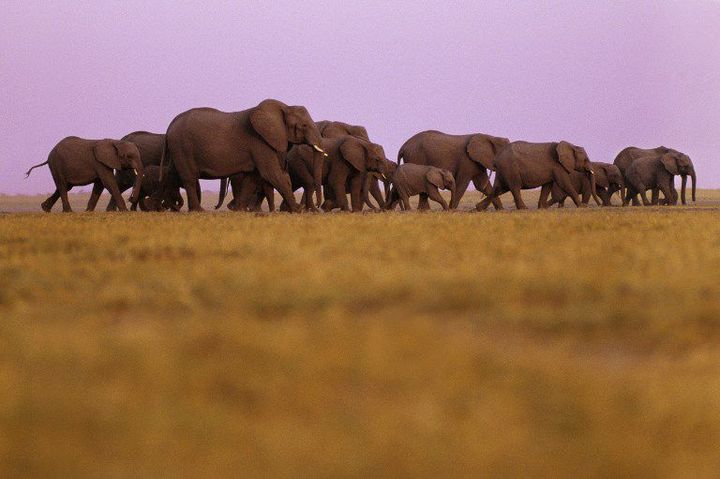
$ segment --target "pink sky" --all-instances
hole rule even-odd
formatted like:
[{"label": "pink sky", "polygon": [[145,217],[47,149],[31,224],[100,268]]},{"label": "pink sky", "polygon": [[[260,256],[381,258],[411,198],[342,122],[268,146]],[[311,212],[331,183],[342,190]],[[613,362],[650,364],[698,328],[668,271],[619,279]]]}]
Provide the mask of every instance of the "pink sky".
[{"label": "pink sky", "polygon": [[720,187],[720,3],[707,1],[626,1],[594,0],[449,2],[445,1],[366,1],[180,2],[165,0],[43,2],[7,0],[2,5],[3,20],[0,43],[0,193],[40,193],[54,190],[48,170],[38,170],[26,181],[23,172],[32,164],[43,162],[56,142],[69,134],[92,138],[115,137],[140,129],[162,132],[176,114],[192,107],[210,106],[226,110],[242,110],[268,97],[307,106],[315,120],[331,119],[363,124],[393,160],[401,143],[419,130],[436,129],[451,133],[483,132],[531,141],[567,140],[585,146],[593,161],[610,161],[626,145],[650,147],[662,144],[686,151],[695,161],[701,187]]}]

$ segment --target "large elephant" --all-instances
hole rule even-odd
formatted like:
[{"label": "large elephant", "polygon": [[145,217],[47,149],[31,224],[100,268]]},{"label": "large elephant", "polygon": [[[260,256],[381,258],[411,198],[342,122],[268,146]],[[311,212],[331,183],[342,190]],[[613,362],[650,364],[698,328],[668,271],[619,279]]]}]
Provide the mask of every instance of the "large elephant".
[{"label": "large elephant", "polygon": [[[121,141],[128,141],[133,143],[137,146],[141,156],[141,160],[146,169],[150,166],[160,166],[162,158],[165,139],[165,135],[161,134],[144,131],[135,131],[123,137]],[[126,169],[116,171],[115,176],[119,190],[122,193],[129,189],[134,185],[136,178],[134,171]],[[107,206],[107,211],[113,211],[117,209],[115,201],[112,197]],[[136,211],[138,203],[131,203],[131,209]],[[147,196],[148,191],[146,187],[143,192],[147,193],[139,198]]]},{"label": "large elephant", "polygon": [[166,135],[165,157],[187,191],[189,210],[202,211],[196,184],[198,179],[221,179],[243,172],[256,171],[278,191],[294,212],[300,209],[292,193],[289,177],[284,167],[284,156],[290,144],[308,144],[319,150],[320,132],[304,106],[289,106],[277,100],[264,100],[257,106],[247,110],[229,113],[210,108],[196,108],[180,114],[170,123]]},{"label": "large elephant", "polygon": [[446,170],[431,166],[407,163],[397,167],[391,179],[392,188],[389,194],[386,209],[393,210],[396,204],[401,203],[403,209],[407,211],[411,209],[409,201],[409,197],[423,193],[441,205],[444,210],[448,210],[448,205],[438,189],[448,189],[453,193],[456,186],[453,174]]},{"label": "large elephant", "polygon": [[[620,192],[620,199],[623,200],[624,196],[624,179],[619,169],[616,165],[602,162],[590,162],[590,166],[595,174],[597,195],[602,199],[602,206],[612,206],[611,199],[612,195],[616,192]],[[590,181],[587,175],[581,172],[573,171],[570,175],[571,180],[576,190],[581,196],[583,204],[587,205],[591,196],[591,192]],[[555,184],[553,184],[551,199],[548,206],[558,203],[558,207],[564,207],[564,202],[568,195]]]},{"label": "large elephant", "polygon": [[577,207],[582,205],[569,175],[574,171],[578,171],[588,176],[593,198],[599,204],[596,192],[595,176],[586,152],[583,148],[564,141],[557,143],[531,143],[519,141],[511,143],[499,153],[495,159],[496,175],[492,193],[476,205],[478,211],[485,210],[493,199],[508,191],[512,193],[517,209],[527,209],[521,197],[520,190],[542,187],[539,204],[540,208],[547,208],[547,198],[553,183],[572,198]]},{"label": "large elephant", "polygon": [[361,211],[363,206],[362,195],[362,189],[365,177],[370,172],[377,172],[384,176],[387,175],[386,163],[387,159],[383,148],[379,145],[354,136],[347,135],[337,138],[322,138],[321,143],[322,149],[327,152],[326,164],[323,170],[323,184],[325,192],[325,201],[322,206],[325,212],[338,207],[344,211],[350,210],[347,199],[347,190],[351,195],[351,201],[352,211]]},{"label": "large elephant", "polygon": [[[433,166],[451,171],[456,181],[456,188],[451,200],[449,207],[453,209],[457,208],[471,180],[477,190],[489,195],[492,189],[489,183],[488,170],[495,170],[494,160],[496,156],[510,141],[506,138],[492,136],[480,133],[464,135],[452,135],[436,131],[425,131],[415,135],[406,141],[399,150],[397,160],[399,165],[402,159],[407,163]],[[418,209],[429,209],[429,204],[426,195],[421,195]],[[499,198],[494,198],[493,203],[497,209],[502,209],[502,204]]]},{"label": "large elephant", "polygon": [[[630,146],[624,149],[618,154],[613,163],[617,165],[627,182],[626,172],[635,159],[642,157],[655,156],[671,153],[678,157],[682,156],[690,165],[686,173],[681,174],[682,181],[681,184],[681,201],[684,206],[686,203],[686,190],[687,176],[689,175],[692,180],[692,201],[696,202],[696,173],[691,159],[685,154],[674,149],[661,146],[650,149],[644,149]],[[673,201],[673,197],[678,196],[673,183],[671,186],[672,197],[665,199],[667,201]],[[639,205],[638,197],[633,197],[633,205]],[[657,198],[658,190],[654,188],[653,193],[653,198]]]},{"label": "large elephant", "polygon": [[132,142],[111,139],[91,140],[74,137],[67,137],[59,142],[51,151],[46,162],[33,166],[25,173],[28,177],[34,168],[48,164],[56,187],[55,192],[41,204],[42,210],[49,212],[58,199],[61,198],[64,212],[72,211],[67,194],[72,187],[93,184],[93,190],[87,206],[87,211],[93,211],[104,188],[109,190],[120,211],[128,211],[112,171],[124,169],[137,170],[130,202],[137,202],[144,170],[138,147]]},{"label": "large elephant", "polygon": [[657,204],[657,198],[654,194],[652,202],[648,201],[646,194],[647,189],[655,190],[659,189],[665,196],[667,204],[677,204],[677,194],[672,191],[675,175],[689,174],[692,165],[686,155],[679,154],[675,152],[668,152],[660,155],[651,155],[635,159],[626,170],[627,192],[622,204],[626,205],[639,194],[642,198],[643,205]]},{"label": "large elephant", "polygon": [[[337,138],[342,136],[351,135],[363,139],[367,141],[371,141],[366,128],[359,125],[353,125],[338,121],[333,121],[323,120],[316,123],[321,133],[324,138]],[[389,177],[382,178],[380,174],[376,172],[369,172],[364,179],[362,193],[363,202],[368,205],[371,209],[375,209],[374,205],[370,202],[369,195],[373,196],[381,208],[385,201],[379,186],[379,181],[383,180],[386,196],[390,187]],[[322,203],[322,199],[318,198],[318,206]],[[317,171],[314,176],[317,178]],[[324,162],[321,157],[320,162]]]}]

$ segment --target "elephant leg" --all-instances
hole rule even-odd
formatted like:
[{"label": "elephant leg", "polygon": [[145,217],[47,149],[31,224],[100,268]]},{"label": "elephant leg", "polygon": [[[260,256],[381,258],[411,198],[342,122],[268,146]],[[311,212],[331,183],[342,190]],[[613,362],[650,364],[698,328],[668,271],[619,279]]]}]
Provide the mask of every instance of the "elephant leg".
[{"label": "elephant leg", "polygon": [[[477,191],[481,192],[487,196],[491,196],[493,188],[489,180],[489,177],[486,171],[483,169],[482,173],[473,178],[472,181]],[[492,204],[496,210],[502,210],[503,208],[501,200],[499,197],[494,197],[492,200]]]},{"label": "elephant leg", "polygon": [[[61,173],[56,168],[50,167],[51,174],[56,185],[57,191],[60,197],[62,204],[63,212],[72,212],[72,208],[71,208],[67,193],[73,187],[67,183]],[[51,200],[54,197],[52,196],[45,201]],[[51,203],[50,208],[53,207]]]},{"label": "elephant leg", "polygon": [[558,186],[573,200],[574,204],[578,207],[582,204],[579,196],[575,188],[569,175],[563,169],[561,172],[559,168],[553,172],[553,177]]},{"label": "elephant leg", "polygon": [[100,178],[100,180],[104,186],[111,194],[114,199],[119,211],[128,211],[124,200],[121,195],[113,174],[112,175],[112,170],[102,168],[98,171],[98,175]]},{"label": "elephant leg", "polygon": [[651,203],[653,205],[658,205],[659,203],[659,188],[653,188],[652,190]]},{"label": "elephant leg", "polygon": [[454,194],[451,199],[449,207],[451,209],[457,209],[460,201],[467,189],[471,180],[471,178],[466,177],[459,175],[460,177],[456,179],[456,186]]},{"label": "elephant leg", "polygon": [[659,187],[666,199],[666,200],[663,205],[668,205],[668,206],[673,204],[672,202],[673,194],[671,188],[671,186],[667,184],[660,184]]},{"label": "elephant leg", "polygon": [[430,210],[429,200],[428,199],[428,195],[425,193],[420,193],[419,198],[418,206],[417,209],[422,211],[426,210]]},{"label": "elephant leg", "polygon": [[60,200],[60,194],[58,189],[56,187],[56,190],[45,201],[41,203],[41,207],[43,211],[48,212],[50,212],[52,208],[57,201],[59,198]]},{"label": "elephant leg", "polygon": [[351,178],[350,182],[351,204],[353,212],[358,212],[362,211],[364,205],[362,195],[363,197],[363,184],[365,179],[363,175],[356,175]]},{"label": "elephant leg", "polygon": [[514,185],[510,190],[512,195],[513,196],[516,207],[516,209],[520,210],[523,209],[527,209],[527,207],[522,198],[521,193],[521,189],[518,185]]},{"label": "elephant leg", "polygon": [[334,194],[333,198],[335,203],[335,207],[339,207],[343,211],[349,211],[349,209],[345,187],[347,178],[345,174],[341,172],[337,173],[331,173],[328,179],[329,184],[332,185],[332,190]]},{"label": "elephant leg", "polygon": [[[402,192],[398,192],[403,211],[410,211],[411,207],[409,197],[406,193]],[[427,210],[420,210],[422,211],[426,211],[430,209],[429,206],[429,202]]]},{"label": "elephant leg", "polygon": [[278,152],[264,148],[256,152],[253,155],[259,173],[263,180],[267,182],[275,189],[279,192],[282,197],[289,205],[291,212],[300,212],[300,206],[297,202],[292,191],[291,180],[289,174],[281,168],[278,158]]},{"label": "elephant leg", "polygon": [[266,182],[264,182],[262,187],[264,195],[266,199],[268,204],[268,208],[270,212],[275,212],[275,199],[274,190],[271,185]]},{"label": "elephant leg", "polygon": [[182,179],[183,185],[186,191],[188,199],[188,207],[189,211],[204,211],[201,205],[200,193],[197,184],[198,180],[194,178],[189,179]]},{"label": "elephant leg", "polygon": [[647,206],[651,205],[651,203],[647,198],[646,189],[644,185],[639,185],[640,187],[639,193],[640,193],[642,200],[643,206]]},{"label": "elephant leg", "polygon": [[553,185],[552,183],[542,185],[538,203],[538,209],[547,209],[549,206],[547,200]]},{"label": "elephant leg", "polygon": [[94,211],[100,196],[104,188],[102,183],[100,180],[96,180],[93,186],[92,192],[87,205],[86,211]]},{"label": "elephant leg", "polygon": [[[496,175],[494,185],[491,193],[485,198],[480,202],[476,204],[476,211],[483,211],[487,208],[494,198],[500,198],[498,197],[508,191],[508,190],[505,186]],[[499,209],[503,209],[502,204],[500,204],[501,208]]]},{"label": "elephant leg", "polygon": [[[385,200],[379,185],[379,181],[376,177],[371,177],[370,186],[370,193],[377,202],[380,209],[384,206]],[[371,206],[373,205],[368,205]]]},{"label": "elephant leg", "polygon": [[438,203],[442,206],[443,210],[447,211],[449,208],[447,203],[440,193],[438,189],[436,187],[428,190],[428,194],[429,198]]}]

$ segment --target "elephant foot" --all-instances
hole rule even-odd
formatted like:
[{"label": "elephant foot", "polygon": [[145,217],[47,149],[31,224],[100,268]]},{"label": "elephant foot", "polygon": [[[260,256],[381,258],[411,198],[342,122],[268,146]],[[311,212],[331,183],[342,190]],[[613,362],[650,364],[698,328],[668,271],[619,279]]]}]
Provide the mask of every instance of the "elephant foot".
[{"label": "elephant foot", "polygon": [[576,207],[581,208],[588,208],[588,205],[584,203],[581,203]]},{"label": "elephant foot", "polygon": [[63,209],[63,213],[71,213],[73,212],[71,208],[65,209],[64,207]]},{"label": "elephant foot", "polygon": [[44,202],[42,203],[41,204],[41,208],[44,212],[49,213],[51,212],[51,209],[52,207],[48,205]]}]

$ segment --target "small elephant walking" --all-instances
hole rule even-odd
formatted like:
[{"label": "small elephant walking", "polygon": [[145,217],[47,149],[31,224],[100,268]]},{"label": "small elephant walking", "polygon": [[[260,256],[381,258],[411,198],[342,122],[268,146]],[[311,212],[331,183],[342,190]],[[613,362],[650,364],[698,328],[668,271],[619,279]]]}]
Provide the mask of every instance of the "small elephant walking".
[{"label": "small elephant walking", "polygon": [[45,212],[50,212],[57,200],[61,198],[64,212],[72,212],[67,193],[72,187],[93,184],[93,189],[86,211],[93,211],[104,188],[109,190],[120,211],[127,211],[126,205],[122,197],[113,171],[122,169],[135,170],[136,176],[130,201],[134,203],[138,201],[144,169],[139,150],[133,142],[109,139],[97,140],[90,140],[77,137],[67,137],[59,142],[51,151],[46,162],[31,167],[26,173],[26,178],[35,168],[48,164],[56,187],[55,192],[40,205]]},{"label": "small elephant walking", "polygon": [[438,189],[449,189],[454,198],[456,185],[453,174],[447,170],[432,166],[405,163],[397,167],[391,179],[392,187],[389,194],[386,209],[391,210],[400,202],[403,210],[410,210],[409,197],[422,194],[426,194],[429,198],[441,205],[444,211],[450,208]]},{"label": "small elephant walking", "polygon": [[622,205],[626,205],[637,198],[638,193],[641,197],[644,206],[657,204],[657,196],[653,194],[653,202],[648,201],[645,191],[649,189],[662,191],[668,205],[677,203],[677,194],[673,191],[674,175],[690,175],[691,164],[685,156],[679,156],[671,152],[662,155],[646,156],[635,159],[626,171],[627,192]]},{"label": "small elephant walking", "polygon": [[[621,201],[624,199],[624,179],[619,169],[616,165],[602,162],[590,162],[591,169],[594,171],[596,180],[596,191],[602,202],[602,206],[612,206],[611,197],[615,192],[619,192]],[[576,190],[581,197],[582,204],[588,205],[591,195],[591,190],[590,181],[587,175],[577,171],[573,171],[569,176]],[[553,184],[552,189],[552,196],[548,206],[558,203],[558,207],[562,208],[568,195],[557,184]]]}]

